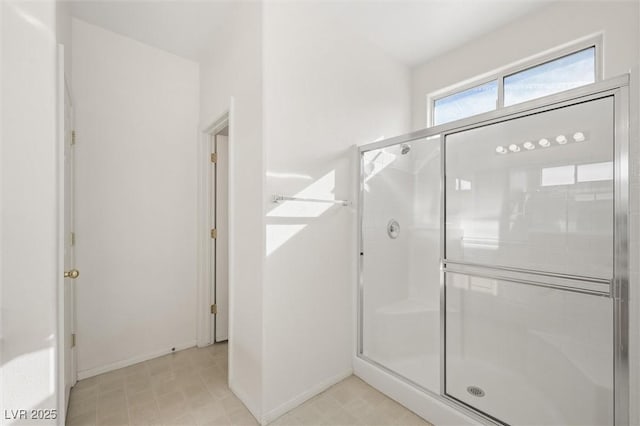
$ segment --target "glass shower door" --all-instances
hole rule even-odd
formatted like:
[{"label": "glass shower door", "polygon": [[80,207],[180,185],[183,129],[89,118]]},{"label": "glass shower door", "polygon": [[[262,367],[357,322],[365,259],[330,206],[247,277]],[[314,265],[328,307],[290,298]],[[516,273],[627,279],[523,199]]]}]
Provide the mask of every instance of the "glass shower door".
[{"label": "glass shower door", "polygon": [[362,155],[362,211],[360,308],[361,316],[360,354],[364,357],[434,393],[440,394],[440,298],[441,170],[440,137],[436,136],[365,152]]},{"label": "glass shower door", "polygon": [[613,425],[613,346],[613,300],[609,295],[614,273],[614,103],[609,96],[451,134],[445,137],[446,221],[445,237],[446,361],[445,394],[507,424]]}]

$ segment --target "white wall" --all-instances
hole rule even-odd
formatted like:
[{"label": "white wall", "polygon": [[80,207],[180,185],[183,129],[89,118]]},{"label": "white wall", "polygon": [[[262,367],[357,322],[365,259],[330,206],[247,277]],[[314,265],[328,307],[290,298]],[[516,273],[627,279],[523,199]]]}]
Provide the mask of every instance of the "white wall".
[{"label": "white wall", "polygon": [[[0,59],[1,127],[1,189],[2,221],[1,225],[0,348],[0,408],[2,424],[33,424],[33,420],[18,422],[7,419],[5,410],[32,409],[56,409],[56,287],[58,274],[63,273],[57,269],[57,229],[56,66],[56,11],[54,2],[2,1],[0,5],[1,53]],[[42,424],[53,424],[55,421],[42,421]]]},{"label": "white wall", "polygon": [[[233,392],[241,399],[256,418],[260,418],[262,411],[262,376],[263,314],[262,297],[264,232],[262,211],[263,189],[262,100],[262,72],[261,68],[262,46],[262,5],[256,2],[238,2],[236,9],[224,27],[219,28],[219,43],[213,50],[215,54],[201,64],[201,130],[210,125],[230,108],[232,96],[235,104],[231,113],[229,147],[231,159],[229,203],[233,212],[230,218],[230,263],[229,384]],[[200,204],[199,213],[204,214],[205,206]]]},{"label": "white wall", "polygon": [[196,179],[195,164],[197,140],[199,77],[196,63],[73,19],[73,71],[72,86],[75,97],[76,147],[76,264],[81,273],[77,281],[77,307],[78,371],[81,378],[170,351],[194,345],[196,337]]},{"label": "white wall", "polygon": [[355,204],[351,207],[288,203],[277,206],[269,202],[272,194],[294,195],[355,200],[355,162],[353,146],[406,132],[409,126],[409,70],[383,54],[376,48],[328,20],[321,3],[272,2],[265,5],[264,24],[264,94],[266,169],[266,260],[264,286],[264,420],[271,420],[352,372],[355,307],[353,297],[355,278],[355,231],[356,223]]},{"label": "white wall", "polygon": [[571,1],[560,1],[541,9],[447,53],[412,69],[412,129],[426,128],[427,108],[427,94],[492,71],[512,63],[598,32],[604,32],[604,77],[608,78],[628,72],[639,61],[639,43],[638,2],[598,1],[589,2]]}]

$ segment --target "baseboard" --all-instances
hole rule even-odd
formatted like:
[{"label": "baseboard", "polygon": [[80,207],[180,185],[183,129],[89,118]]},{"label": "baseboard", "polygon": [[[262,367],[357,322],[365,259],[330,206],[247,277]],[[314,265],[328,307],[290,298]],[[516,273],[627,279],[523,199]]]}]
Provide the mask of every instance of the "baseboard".
[{"label": "baseboard", "polygon": [[[77,372],[78,380],[80,380],[88,378],[115,370],[133,365],[142,362],[168,354],[174,352],[170,349],[165,349],[153,352],[123,360],[102,366],[80,371]],[[196,340],[194,340],[175,346],[175,351],[178,351],[196,346]]]},{"label": "baseboard", "polygon": [[239,390],[230,382],[229,384],[229,388],[244,405],[259,423],[261,415],[260,410],[253,404],[251,399],[243,392]]},{"label": "baseboard", "polygon": [[349,370],[337,375],[331,377],[319,383],[308,390],[293,398],[265,414],[262,419],[261,424],[264,426],[275,420],[303,403],[353,374],[353,370],[349,368]]}]

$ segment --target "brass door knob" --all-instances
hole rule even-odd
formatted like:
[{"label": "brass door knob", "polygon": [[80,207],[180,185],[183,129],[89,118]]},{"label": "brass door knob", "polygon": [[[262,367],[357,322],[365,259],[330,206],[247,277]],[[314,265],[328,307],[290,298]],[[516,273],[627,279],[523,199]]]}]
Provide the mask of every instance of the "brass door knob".
[{"label": "brass door knob", "polygon": [[76,269],[72,269],[72,270],[64,272],[64,277],[67,278],[76,279],[79,275],[79,271]]}]

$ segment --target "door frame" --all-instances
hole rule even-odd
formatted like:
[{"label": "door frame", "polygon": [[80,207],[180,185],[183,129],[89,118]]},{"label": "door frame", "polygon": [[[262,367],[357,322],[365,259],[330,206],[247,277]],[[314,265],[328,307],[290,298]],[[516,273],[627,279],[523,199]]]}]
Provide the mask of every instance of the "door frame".
[{"label": "door frame", "polygon": [[[212,170],[210,166],[211,138],[225,127],[229,126],[228,147],[228,174],[227,178],[228,192],[228,245],[229,323],[228,341],[232,342],[233,319],[234,281],[235,277],[234,270],[235,259],[234,254],[235,241],[233,212],[235,203],[234,188],[234,165],[235,137],[234,110],[234,98],[231,97],[227,108],[213,120],[201,130],[199,146],[197,150],[198,188],[198,203],[197,207],[198,215],[198,250],[197,273],[198,277],[197,342],[197,347],[203,347],[214,343],[210,307],[212,296],[210,283],[215,272],[211,266],[212,251],[210,241],[211,219],[211,184]],[[231,363],[231,347],[229,344],[229,363]]]},{"label": "door frame", "polygon": [[[56,378],[58,421],[65,423],[68,401],[66,395],[65,348],[71,350],[69,340],[65,333],[65,289],[66,281],[64,277],[65,267],[65,245],[68,237],[65,231],[65,147],[66,143],[65,122],[65,101],[68,90],[71,101],[71,107],[72,127],[74,127],[73,97],[65,75],[65,46],[58,43],[57,68],[57,149],[57,231],[58,237],[57,258],[57,302],[56,315],[57,319],[56,354]],[[77,362],[76,355],[72,350],[71,355],[71,387],[77,382]],[[74,311],[71,316],[72,320],[71,329],[75,331],[75,305],[71,307]],[[75,301],[75,290],[72,290],[72,296]]]}]

